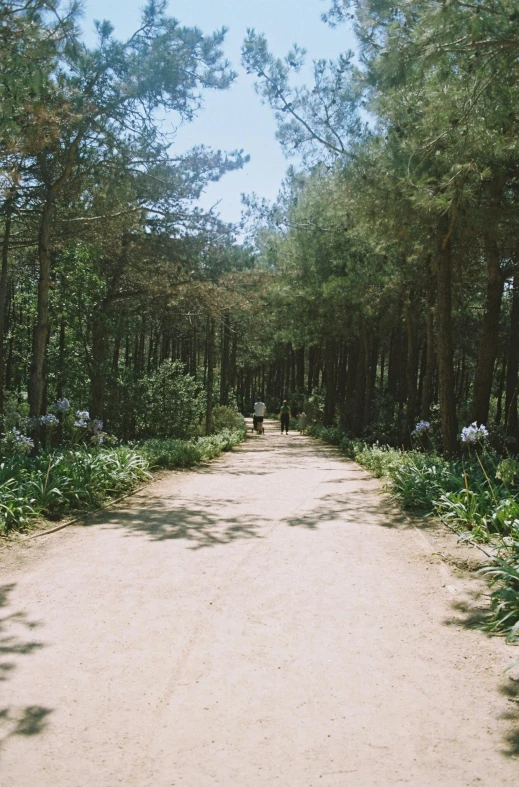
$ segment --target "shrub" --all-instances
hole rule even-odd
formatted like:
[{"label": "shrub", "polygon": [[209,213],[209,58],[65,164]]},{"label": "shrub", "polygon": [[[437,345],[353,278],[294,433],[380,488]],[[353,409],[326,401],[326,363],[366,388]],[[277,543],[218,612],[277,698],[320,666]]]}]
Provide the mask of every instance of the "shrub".
[{"label": "shrub", "polygon": [[199,438],[192,441],[184,441],[172,439],[155,439],[147,440],[137,446],[137,450],[144,456],[151,467],[156,468],[170,469],[190,467],[204,461],[209,460],[230,449],[244,439],[245,430],[241,428],[237,430],[224,429],[217,434]]},{"label": "shrub", "polygon": [[220,432],[224,429],[241,431],[246,431],[246,426],[243,416],[236,409],[226,406],[221,405],[213,409],[213,428],[214,432]]},{"label": "shrub", "polygon": [[519,643],[519,519],[510,526],[511,536],[503,542],[503,546],[492,563],[482,568],[480,572],[490,579],[491,586],[495,588],[491,595],[492,617],[483,628],[493,633],[504,635],[510,643]]},{"label": "shrub", "polygon": [[167,360],[155,371],[145,378],[145,404],[140,419],[139,433],[149,433],[161,438],[187,439],[193,437],[196,433],[205,410],[206,395],[192,376],[186,375],[183,364],[178,361]]},{"label": "shrub", "polygon": [[107,498],[123,491],[130,490],[140,481],[149,476],[146,458],[126,446],[113,449],[94,450],[84,447],[73,450],[64,450],[40,453],[34,457],[15,455],[0,465],[0,530],[5,533],[12,528],[26,525],[30,519],[42,515],[54,517],[73,511],[97,506]]}]

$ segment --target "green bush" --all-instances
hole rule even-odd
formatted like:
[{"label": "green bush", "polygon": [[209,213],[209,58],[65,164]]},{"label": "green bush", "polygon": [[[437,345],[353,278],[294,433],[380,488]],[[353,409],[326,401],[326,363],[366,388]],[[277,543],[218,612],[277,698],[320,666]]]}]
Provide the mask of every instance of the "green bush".
[{"label": "green bush", "polygon": [[485,627],[489,632],[505,635],[510,642],[519,643],[519,496],[518,492],[519,462],[511,457],[500,460],[489,450],[470,454],[464,460],[448,461],[437,455],[414,450],[405,453],[387,446],[369,445],[340,433],[338,429],[316,426],[310,426],[309,433],[339,447],[342,452],[385,481],[387,487],[404,508],[437,513],[444,522],[456,529],[470,530],[472,540],[487,540],[492,535],[501,537],[501,547],[496,558],[480,571],[490,579],[493,590],[491,595],[492,615]]},{"label": "green bush", "polygon": [[178,361],[167,360],[155,371],[146,377],[144,383],[145,388],[144,405],[140,418],[138,433],[143,434],[149,433],[159,438],[189,439],[196,435],[205,411],[206,395],[192,376],[185,374],[184,365]]},{"label": "green bush", "polygon": [[144,456],[151,467],[156,468],[170,469],[191,467],[203,461],[209,460],[230,449],[244,439],[245,430],[241,428],[237,430],[224,429],[217,434],[199,438],[192,441],[185,441],[170,439],[153,439],[144,441],[138,445],[137,450]]},{"label": "green bush", "polygon": [[504,541],[502,547],[493,562],[479,571],[490,579],[491,587],[494,587],[491,597],[492,617],[484,627],[492,633],[504,635],[510,643],[519,643],[519,520],[516,520],[510,527],[511,536]]},{"label": "green bush", "polygon": [[213,411],[213,431],[216,433],[220,432],[224,429],[241,431],[246,431],[246,426],[243,416],[235,408],[222,405],[214,408]]},{"label": "green bush", "polygon": [[0,466],[0,533],[7,533],[10,529],[23,527],[39,516],[56,518],[70,512],[94,508],[107,499],[132,490],[138,483],[150,477],[149,468],[165,468],[169,469],[189,467],[213,458],[244,440],[245,430],[224,429],[217,434],[188,441],[172,439],[154,439],[132,446],[94,449],[89,447],[40,453],[35,456],[12,454]]},{"label": "green bush", "polygon": [[123,446],[113,449],[93,450],[85,447],[74,450],[61,450],[48,453],[44,451],[36,456],[13,455],[0,466],[0,532],[7,533],[11,528],[25,526],[29,520],[39,516],[56,517],[72,511],[95,507],[109,497],[131,489],[139,482],[149,477],[147,461],[143,456],[128,447]]}]

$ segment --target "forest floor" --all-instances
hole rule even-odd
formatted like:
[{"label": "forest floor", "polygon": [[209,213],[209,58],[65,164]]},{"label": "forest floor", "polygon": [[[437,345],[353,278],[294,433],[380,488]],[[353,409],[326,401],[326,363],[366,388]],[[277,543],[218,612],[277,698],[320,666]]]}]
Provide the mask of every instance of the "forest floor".
[{"label": "forest floor", "polygon": [[193,471],[168,473],[135,496],[71,528],[0,551],[1,576],[0,653],[0,782],[3,787],[214,787],[420,786],[517,785],[519,776],[519,669],[503,672],[519,653],[472,627],[486,606],[485,585],[472,572],[480,557],[431,520],[411,520],[396,509],[372,477],[330,447],[296,433],[281,437],[272,421],[264,437],[254,435],[231,453]]}]

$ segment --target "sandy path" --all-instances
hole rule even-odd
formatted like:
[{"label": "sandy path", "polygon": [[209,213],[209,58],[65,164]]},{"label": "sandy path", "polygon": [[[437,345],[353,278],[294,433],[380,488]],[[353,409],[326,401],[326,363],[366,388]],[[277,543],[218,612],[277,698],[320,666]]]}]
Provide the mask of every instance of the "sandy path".
[{"label": "sandy path", "polygon": [[331,449],[295,434],[281,437],[271,424],[266,438],[254,437],[231,454],[196,472],[170,474],[124,505],[98,516],[89,527],[75,527],[0,554],[3,586],[0,655],[0,784],[4,787],[170,787],[214,787],[381,785],[515,785],[519,784],[518,684],[502,672],[516,652],[465,625],[470,595],[477,592],[476,581],[452,571],[433,554],[434,547],[379,495],[379,484]]}]

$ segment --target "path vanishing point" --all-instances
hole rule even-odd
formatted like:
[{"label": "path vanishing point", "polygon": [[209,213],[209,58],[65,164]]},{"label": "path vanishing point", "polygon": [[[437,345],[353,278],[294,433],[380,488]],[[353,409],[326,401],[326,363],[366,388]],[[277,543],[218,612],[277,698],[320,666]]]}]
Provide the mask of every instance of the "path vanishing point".
[{"label": "path vanishing point", "polygon": [[504,669],[519,653],[470,626],[482,582],[447,561],[444,546],[450,536],[425,523],[419,529],[393,507],[377,481],[331,448],[298,434],[280,435],[272,422],[265,437],[253,436],[231,453],[195,471],[168,473],[135,496],[75,527],[1,551],[0,673],[0,784],[4,787],[354,787],[401,785],[442,787],[519,785],[519,681]]}]

